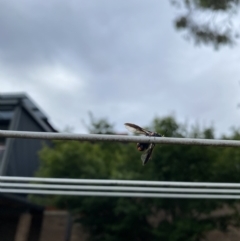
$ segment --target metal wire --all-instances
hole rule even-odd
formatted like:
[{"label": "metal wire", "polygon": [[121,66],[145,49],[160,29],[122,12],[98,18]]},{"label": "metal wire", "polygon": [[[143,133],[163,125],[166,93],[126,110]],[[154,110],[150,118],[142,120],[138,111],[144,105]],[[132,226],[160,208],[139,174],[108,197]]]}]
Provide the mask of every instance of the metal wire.
[{"label": "metal wire", "polygon": [[227,188],[240,188],[240,183],[222,183],[200,182],[181,182],[161,181],[156,181],[134,180],[126,180],[104,179],[82,179],[60,178],[53,178],[31,177],[19,177],[13,176],[15,177],[7,176],[0,176],[0,181],[24,182],[38,182],[57,183],[78,184],[96,184],[101,185],[99,184],[118,185],[127,185],[140,186],[138,185],[147,186],[167,186],[188,187],[206,187]]},{"label": "metal wire", "polygon": [[225,194],[228,193],[239,194],[240,190],[238,189],[212,189],[200,188],[202,189],[196,188],[166,188],[144,187],[138,187],[134,186],[130,187],[118,186],[100,186],[94,185],[96,186],[88,185],[66,185],[44,184],[40,184],[18,183],[0,183],[0,187],[4,188],[8,187],[13,188],[15,187],[20,188],[24,188],[45,189],[66,190],[85,190],[90,191],[88,190],[109,191],[116,191],[147,192],[163,192],[168,193],[166,192],[175,193],[173,192],[180,193],[221,193]]},{"label": "metal wire", "polygon": [[[231,188],[240,188],[240,183],[216,183],[184,182],[166,182],[160,181],[116,180],[86,179],[49,178],[16,177],[0,176],[0,193],[36,194],[43,195],[61,195],[84,196],[97,196],[120,197],[135,197],[158,198],[179,198],[224,199],[240,199],[240,189],[228,189]],[[155,187],[158,186],[175,186],[175,188],[163,187]],[[214,189],[205,187],[218,187]],[[132,185],[130,186],[118,186],[120,185]],[[86,185],[88,184],[99,184],[97,185]],[[190,187],[201,187],[199,188],[189,188]],[[52,183],[61,183],[59,184],[50,184]],[[187,188],[178,188],[182,186]],[[27,182],[35,182],[33,183],[25,183]],[[84,185],[78,185],[80,184],[86,184]],[[48,184],[41,184],[46,183]]]},{"label": "metal wire", "polygon": [[179,194],[173,193],[175,194],[165,193],[144,193],[122,192],[90,192],[82,191],[84,192],[78,191],[66,191],[46,190],[24,189],[4,189],[0,188],[0,193],[9,193],[24,194],[28,194],[49,195],[61,195],[82,196],[94,196],[115,197],[132,197],[153,198],[180,198],[201,199],[240,199],[240,195],[223,195],[197,194]]},{"label": "metal wire", "polygon": [[4,130],[0,130],[0,137],[13,138],[23,138],[38,139],[61,140],[66,140],[89,141],[96,141],[119,142],[138,142],[149,143],[168,144],[175,145],[173,144],[186,145],[194,145],[213,146],[217,146],[240,147],[240,141],[228,140],[222,140],[204,139],[182,138],[173,138],[161,137],[139,136],[115,135],[91,134],[78,134],[62,133],[40,132],[15,131]]},{"label": "metal wire", "polygon": [[[210,194],[213,193],[236,194],[240,193],[240,190],[236,189],[206,189],[206,187],[227,188],[240,188],[240,183],[212,183],[190,182],[165,182],[161,181],[119,180],[80,179],[54,178],[9,177],[0,176],[0,189],[0,193],[36,194],[45,195],[62,195],[85,196],[133,197],[160,198],[192,198],[215,199],[240,199],[240,195],[232,195]],[[0,137],[13,138],[47,139],[52,140],[66,140],[89,141],[127,142],[137,142],[148,143],[169,144],[192,145],[240,147],[240,141],[226,140],[193,139],[189,138],[175,138],[140,136],[114,135],[80,134],[58,133],[41,132],[11,131],[0,130]],[[187,187],[205,187],[204,189],[194,188],[155,188],[149,186],[164,186]],[[61,183],[61,185],[43,184],[15,183],[16,182],[33,182],[56,183]],[[109,186],[98,186],[102,184],[115,185],[134,185],[133,187]],[[84,184],[84,186],[70,185],[62,185],[65,184]],[[96,186],[88,186],[85,184],[98,184]],[[14,183],[6,183],[6,181],[10,181]],[[135,187],[140,185],[146,187]],[[76,191],[78,190],[86,190],[84,191]],[[90,190],[98,190],[96,191],[88,191]],[[125,191],[123,192],[115,192],[117,191]],[[163,193],[156,193],[158,192],[165,192]]]}]

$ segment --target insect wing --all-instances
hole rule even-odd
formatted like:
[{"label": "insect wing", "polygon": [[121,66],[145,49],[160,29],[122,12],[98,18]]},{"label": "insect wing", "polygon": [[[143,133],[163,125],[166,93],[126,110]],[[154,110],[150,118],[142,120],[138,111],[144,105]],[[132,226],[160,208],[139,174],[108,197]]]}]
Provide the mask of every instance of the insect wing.
[{"label": "insect wing", "polygon": [[153,149],[155,145],[154,145],[152,142],[150,146],[145,153],[141,155],[141,159],[144,166],[150,159],[153,151]]},{"label": "insect wing", "polygon": [[126,123],[124,124],[125,126],[129,131],[133,133],[140,134],[150,135],[152,133],[134,124],[130,123]]}]

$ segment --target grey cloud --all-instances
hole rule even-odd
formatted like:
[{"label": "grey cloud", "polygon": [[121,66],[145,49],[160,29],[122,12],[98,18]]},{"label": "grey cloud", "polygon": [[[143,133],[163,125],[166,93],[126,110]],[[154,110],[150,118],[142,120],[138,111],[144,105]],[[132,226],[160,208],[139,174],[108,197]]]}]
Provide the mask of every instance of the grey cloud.
[{"label": "grey cloud", "polygon": [[[222,89],[215,88],[218,81],[224,81],[222,76],[226,76],[225,62],[235,62],[229,56],[234,53],[230,49],[224,50],[221,55],[205,48],[196,48],[182,39],[180,35],[173,30],[173,12],[167,1],[123,1],[119,0],[113,1],[60,1],[56,0],[46,1],[37,1],[18,0],[0,3],[0,70],[11,76],[12,90],[18,90],[17,81],[25,82],[26,90],[31,92],[43,106],[56,122],[67,123],[69,115],[75,125],[89,109],[99,117],[108,116],[120,127],[122,122],[131,121],[141,124],[149,122],[155,115],[164,115],[174,112],[182,119],[186,118],[197,119],[218,119],[222,112],[218,108],[218,95],[223,94]],[[84,82],[84,87],[77,87],[70,93],[63,89],[54,88],[47,85],[46,77],[38,72],[43,67],[48,65],[50,69],[57,65],[65,68],[80,81]],[[224,97],[225,102],[224,112],[228,111],[226,105],[232,104],[231,93]],[[230,72],[239,73],[235,65],[230,68]],[[216,71],[211,70],[213,66],[218,66]],[[64,108],[66,102],[70,104],[68,108]],[[231,122],[225,120],[225,127]]]}]

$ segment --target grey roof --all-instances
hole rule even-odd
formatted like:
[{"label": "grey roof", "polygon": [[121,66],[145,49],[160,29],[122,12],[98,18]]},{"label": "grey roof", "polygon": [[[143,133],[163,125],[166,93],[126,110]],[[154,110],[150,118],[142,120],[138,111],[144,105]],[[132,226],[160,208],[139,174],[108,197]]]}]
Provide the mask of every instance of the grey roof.
[{"label": "grey roof", "polygon": [[27,94],[23,93],[18,93],[16,94],[0,94],[0,108],[1,112],[0,115],[0,119],[4,120],[5,119],[11,119],[13,113],[9,112],[9,110],[13,110],[17,107],[15,106],[20,106],[24,108],[35,120],[42,127],[43,131],[50,132],[48,131],[53,132],[52,131],[56,132],[55,128],[49,123],[47,115],[41,110]]}]

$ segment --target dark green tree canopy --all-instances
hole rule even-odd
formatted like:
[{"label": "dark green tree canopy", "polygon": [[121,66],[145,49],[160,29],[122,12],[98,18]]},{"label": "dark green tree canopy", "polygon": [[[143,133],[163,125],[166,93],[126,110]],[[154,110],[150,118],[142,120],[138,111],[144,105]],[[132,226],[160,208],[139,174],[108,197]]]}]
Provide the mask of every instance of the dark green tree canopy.
[{"label": "dark green tree canopy", "polygon": [[[59,177],[101,179],[125,179],[146,180],[208,182],[240,182],[240,151],[236,148],[220,148],[193,146],[168,145],[156,146],[151,161],[145,166],[141,166],[140,154],[136,149],[136,144],[116,143],[97,143],[70,141],[55,141],[53,147],[44,147],[40,154],[42,162],[37,175],[45,177]],[[76,197],[50,196],[39,201],[69,210],[77,217],[75,221],[81,223],[90,235],[90,240],[102,240],[115,241],[130,240],[143,241],[147,240],[180,241],[200,241],[208,231],[215,229],[227,231],[228,225],[239,225],[239,213],[235,202],[229,202],[222,200],[161,199],[89,197]],[[186,126],[179,123],[172,117],[154,119],[149,128],[170,137],[187,137],[192,136],[204,138],[214,138],[214,129],[210,127],[203,129],[196,127],[190,129]],[[99,133],[106,133],[109,126],[114,130],[112,125],[105,123],[101,125],[102,121],[93,120],[91,130],[95,130]],[[224,205],[228,205],[233,212],[220,217],[208,214]],[[233,134],[224,138],[235,139],[240,139],[240,133],[237,129],[233,129]]]}]

